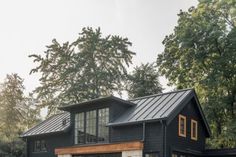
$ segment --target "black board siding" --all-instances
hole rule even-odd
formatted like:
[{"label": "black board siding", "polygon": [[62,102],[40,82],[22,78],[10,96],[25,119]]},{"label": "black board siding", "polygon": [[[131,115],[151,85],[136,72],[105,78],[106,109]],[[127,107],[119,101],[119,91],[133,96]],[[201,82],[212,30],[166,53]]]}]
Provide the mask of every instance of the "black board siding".
[{"label": "black board siding", "polygon": [[138,140],[142,140],[143,136],[143,125],[141,124],[138,124],[134,125],[129,125],[121,126],[111,127],[110,131],[110,135],[111,139],[110,138],[111,143],[118,142],[133,141]]},{"label": "black board siding", "polygon": [[[180,113],[182,115],[186,116],[186,121],[187,119],[186,125],[187,123],[186,129],[187,129],[186,133],[186,137],[182,137],[178,136],[178,116],[176,116],[173,120],[167,127],[167,138],[166,136],[167,142],[167,156],[171,156],[171,152],[175,150],[180,150],[184,152],[193,152],[197,154],[201,154],[202,150],[203,152],[205,148],[206,130],[204,128],[203,122],[197,109],[195,104],[193,103],[196,103],[192,101],[188,103]],[[191,139],[191,119],[197,120],[198,122],[198,140],[196,141]]]},{"label": "black board siding", "polygon": [[163,139],[163,135],[162,124],[159,122],[155,122],[151,123],[146,123],[145,126],[145,132],[144,149],[144,153],[147,153],[158,152],[160,156],[161,157],[162,152],[163,148],[163,143],[162,145]]},{"label": "black board siding", "polygon": [[[28,147],[28,157],[57,157],[54,152],[55,150],[55,148],[63,147],[67,146],[71,146],[73,141],[71,136],[71,132],[67,132],[67,133],[54,134],[50,135],[46,135],[31,137],[27,139]],[[37,140],[45,140],[47,146],[47,152],[34,152],[34,142]]]}]

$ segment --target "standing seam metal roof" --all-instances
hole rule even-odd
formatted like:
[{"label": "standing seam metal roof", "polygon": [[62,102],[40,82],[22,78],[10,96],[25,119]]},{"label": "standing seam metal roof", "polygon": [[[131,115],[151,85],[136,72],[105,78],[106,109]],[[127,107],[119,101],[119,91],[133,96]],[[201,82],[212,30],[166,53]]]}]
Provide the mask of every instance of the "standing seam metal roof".
[{"label": "standing seam metal roof", "polygon": [[174,109],[180,105],[183,101],[193,90],[192,89],[188,89],[184,90],[181,90],[165,93],[158,94],[129,100],[131,102],[137,105],[129,109],[122,115],[117,119],[109,124],[110,125],[116,125],[144,121],[155,120],[164,119],[168,117],[174,110]]},{"label": "standing seam metal roof", "polygon": [[[69,112],[65,112],[63,113],[57,114],[52,116],[44,121],[43,121],[34,127],[30,129],[23,134],[22,133],[21,137],[32,136],[44,134],[59,132],[65,131],[70,125],[70,114]],[[66,122],[63,126],[63,121],[66,120]]]},{"label": "standing seam metal roof", "polygon": [[[210,130],[205,118],[202,112],[202,110],[196,97],[195,91],[192,89],[185,89],[171,92],[158,94],[144,97],[137,98],[126,101],[129,104],[134,104],[127,109],[122,115],[112,122],[107,125],[111,126],[120,125],[141,122],[146,121],[150,121],[166,119],[174,116],[175,112],[182,108],[186,101],[187,101],[194,96],[197,102],[198,107],[202,116],[207,129],[210,136]],[[70,127],[70,112],[63,112],[65,113],[58,114],[51,117],[25,132],[21,137],[33,136],[37,135],[53,133],[65,131]],[[67,123],[63,126],[63,120],[67,119]],[[119,99],[122,104],[126,100],[121,100]],[[99,98],[95,101],[100,100]],[[102,100],[105,98],[101,98]],[[114,99],[113,97],[110,98]]]}]

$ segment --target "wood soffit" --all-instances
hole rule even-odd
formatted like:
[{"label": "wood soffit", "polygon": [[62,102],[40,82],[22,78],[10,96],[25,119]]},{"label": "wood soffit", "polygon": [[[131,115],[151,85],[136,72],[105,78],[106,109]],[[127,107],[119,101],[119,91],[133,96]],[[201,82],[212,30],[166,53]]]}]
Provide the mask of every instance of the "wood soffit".
[{"label": "wood soffit", "polygon": [[56,155],[71,154],[91,154],[108,153],[116,153],[124,151],[135,150],[142,150],[143,148],[143,142],[139,141],[134,141],[132,142],[115,143],[107,144],[94,145],[80,146],[74,146],[70,147],[58,148],[55,149],[55,153]]}]

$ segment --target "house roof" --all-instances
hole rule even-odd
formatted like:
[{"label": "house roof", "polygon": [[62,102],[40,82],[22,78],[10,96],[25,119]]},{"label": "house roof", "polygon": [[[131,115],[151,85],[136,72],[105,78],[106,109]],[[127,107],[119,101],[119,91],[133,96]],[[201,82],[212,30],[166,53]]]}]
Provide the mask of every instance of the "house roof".
[{"label": "house roof", "polygon": [[85,105],[92,104],[99,102],[110,101],[115,101],[120,103],[124,105],[132,106],[135,105],[135,104],[129,101],[124,100],[120,98],[116,97],[112,95],[104,97],[102,97],[86,101],[75,104],[63,106],[58,108],[65,111],[70,111],[70,110],[75,108],[78,107]]},{"label": "house roof", "polygon": [[208,135],[210,135],[210,129],[198,100],[194,89],[184,89],[184,90],[180,90],[164,93],[147,96],[133,99],[129,100],[131,102],[137,105],[135,106],[130,108],[118,118],[112,122],[107,125],[111,126],[126,125],[134,123],[146,122],[151,121],[155,121],[166,120],[168,124],[185,106],[192,98],[194,98],[202,118],[205,126],[207,130]]},{"label": "house roof", "polygon": [[148,121],[159,120],[167,118],[184,99],[190,94],[192,90],[188,89],[186,90],[181,90],[158,94],[142,97],[129,100],[130,101],[137,105],[136,106],[131,108],[121,116],[117,119],[109,124],[110,125],[118,125],[138,122],[143,121]]},{"label": "house roof", "polygon": [[212,157],[218,156],[219,157],[223,157],[227,155],[228,156],[236,156],[236,148],[230,148],[226,149],[208,149],[204,151],[204,155],[209,157],[213,156]]},{"label": "house roof", "polygon": [[[124,105],[124,104],[130,106],[122,115],[113,121],[108,124],[108,126],[129,125],[135,123],[166,120],[168,124],[173,119],[174,119],[190,100],[193,99],[196,101],[197,107],[200,113],[207,131],[209,137],[210,135],[210,129],[202,110],[195,92],[193,89],[185,89],[183,90],[179,90],[166,93],[157,94],[133,99],[129,100],[125,100],[112,96],[95,99],[77,104],[73,105],[69,105],[61,108],[60,109],[68,111],[77,107],[82,105],[91,104],[98,102],[110,101],[111,100],[117,101]],[[30,129],[22,135],[22,137],[46,134],[65,131],[70,125],[70,116],[69,111],[64,113],[58,114],[53,116],[34,127]],[[63,120],[66,119],[69,121],[63,126]]]},{"label": "house roof", "polygon": [[34,127],[30,129],[21,135],[21,137],[27,137],[32,136],[45,134],[54,133],[65,131],[69,128],[70,124],[70,114],[69,112],[66,112],[58,114],[52,116],[44,121],[43,121]]}]

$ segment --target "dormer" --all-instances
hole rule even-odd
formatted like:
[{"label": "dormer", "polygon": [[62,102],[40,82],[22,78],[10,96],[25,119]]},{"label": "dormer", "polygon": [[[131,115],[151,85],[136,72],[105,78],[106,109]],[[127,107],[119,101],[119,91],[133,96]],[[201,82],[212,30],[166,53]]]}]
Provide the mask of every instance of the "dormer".
[{"label": "dormer", "polygon": [[89,144],[98,143],[109,143],[109,127],[106,126],[111,122],[115,120],[129,108],[136,105],[132,103],[113,96],[109,96],[107,97],[106,97],[95,99],[89,101],[83,102],[77,104],[65,106],[66,107],[61,107],[60,109],[71,113],[72,124],[72,128],[74,128],[74,144],[77,145]]}]

